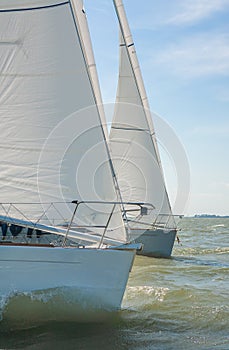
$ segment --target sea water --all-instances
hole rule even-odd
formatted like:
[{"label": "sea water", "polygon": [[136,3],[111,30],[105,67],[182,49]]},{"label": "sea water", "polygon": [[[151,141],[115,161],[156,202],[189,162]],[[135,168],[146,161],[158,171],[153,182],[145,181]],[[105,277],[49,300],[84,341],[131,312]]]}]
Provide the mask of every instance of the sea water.
[{"label": "sea water", "polygon": [[0,296],[0,349],[107,349],[112,350],[127,349],[164,349],[216,349],[224,350],[229,349],[229,249],[229,219],[223,218],[212,219],[196,218],[184,218],[179,225],[181,230],[178,234],[181,244],[175,243],[171,259],[161,259],[142,257],[138,256],[135,261],[123,302],[121,311],[115,313],[101,312],[92,309],[89,311],[85,302],[80,295],[66,289],[45,291],[9,296]]}]

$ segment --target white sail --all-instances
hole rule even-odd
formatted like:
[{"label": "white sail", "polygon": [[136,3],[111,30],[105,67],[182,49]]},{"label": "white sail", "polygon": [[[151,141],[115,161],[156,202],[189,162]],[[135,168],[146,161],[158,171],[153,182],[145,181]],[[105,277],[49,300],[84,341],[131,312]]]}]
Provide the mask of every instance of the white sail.
[{"label": "white sail", "polygon": [[93,84],[94,92],[97,105],[100,112],[100,117],[107,140],[108,138],[108,133],[107,128],[106,119],[103,106],[101,93],[99,85],[98,76],[92,46],[86,15],[82,0],[72,0],[73,9],[77,13],[76,20],[78,21],[79,31],[81,38],[82,45],[84,49],[84,53],[86,57],[88,68],[88,70],[90,73]]},{"label": "white sail", "polygon": [[[121,190],[123,201],[144,201],[153,204],[155,208],[154,210],[149,210],[145,216],[136,211],[129,214],[133,221],[131,227],[139,227],[139,222],[143,225],[156,223],[164,225],[166,224],[171,228],[175,227],[169,200],[165,185],[155,134],[148,102],[136,53],[132,38],[126,17],[124,8],[121,0],[113,0],[118,17],[120,26],[120,55],[119,78],[114,115],[110,135],[110,144],[113,160],[117,174],[118,180]],[[135,218],[137,222],[133,222]]]},{"label": "white sail", "polygon": [[[113,179],[113,172],[103,122],[103,117],[98,99],[100,95],[98,83],[93,81],[96,77],[96,69],[88,69],[92,62],[88,62],[84,51],[92,52],[87,27],[80,28],[82,9],[82,1],[36,0],[32,1],[0,0],[0,111],[1,127],[0,150],[1,154],[0,203],[18,203],[14,207],[7,204],[0,205],[0,215],[9,215],[21,220],[24,214],[31,221],[44,220],[56,224],[69,220],[73,209],[71,204],[59,204],[58,212],[49,207],[51,202],[69,202],[73,200],[110,201],[118,201]],[[77,218],[77,224],[94,226],[106,224],[111,205],[82,205]],[[121,219],[120,208],[116,205],[106,235],[121,241],[126,242],[126,234]],[[89,39],[82,43],[82,34]],[[104,230],[93,228],[95,232],[100,233]],[[105,184],[106,191],[103,190]]]},{"label": "white sail", "polygon": [[[77,14],[76,19],[78,24],[79,30],[79,34],[81,38],[82,47],[84,51],[85,58],[90,76],[91,76],[91,81],[93,85],[93,89],[97,107],[99,111],[101,123],[102,123],[105,136],[107,141],[105,146],[109,147],[109,138],[108,134],[107,125],[101,93],[99,83],[98,77],[92,45],[87,21],[86,12],[84,8],[82,0],[72,0],[73,9]],[[121,211],[123,207],[122,205],[117,206],[115,210],[115,215],[112,216],[110,226],[115,227],[120,227],[120,222],[122,222]],[[117,195],[118,202],[122,202],[122,199],[119,186],[115,174],[112,169],[113,175],[113,179]],[[103,190],[101,187],[100,191],[109,192],[108,186],[109,188],[110,184],[105,180],[103,183]],[[105,173],[103,177],[106,177]],[[108,151],[110,153],[109,148]],[[111,165],[113,167],[112,162]]]}]

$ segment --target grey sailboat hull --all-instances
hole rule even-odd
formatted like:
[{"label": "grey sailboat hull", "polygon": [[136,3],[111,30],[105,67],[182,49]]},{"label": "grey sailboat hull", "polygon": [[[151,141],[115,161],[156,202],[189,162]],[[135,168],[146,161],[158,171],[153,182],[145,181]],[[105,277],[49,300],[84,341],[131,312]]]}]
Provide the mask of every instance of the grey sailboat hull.
[{"label": "grey sailboat hull", "polygon": [[175,229],[168,230],[158,229],[151,229],[149,230],[135,230],[134,234],[137,235],[139,234],[139,231],[142,231],[142,233],[139,237],[134,240],[134,242],[143,244],[143,249],[137,253],[140,255],[152,257],[163,258],[167,258],[171,256],[176,236],[177,230]]}]

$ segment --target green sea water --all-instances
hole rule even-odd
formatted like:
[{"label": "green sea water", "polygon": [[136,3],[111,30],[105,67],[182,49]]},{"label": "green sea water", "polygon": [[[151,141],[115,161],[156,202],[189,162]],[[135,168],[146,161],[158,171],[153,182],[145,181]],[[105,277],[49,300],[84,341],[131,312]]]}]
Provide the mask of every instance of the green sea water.
[{"label": "green sea water", "polygon": [[181,349],[189,350],[200,349],[216,349],[225,350],[229,348],[229,219],[224,218],[210,219],[185,218],[179,224],[180,229],[179,236],[181,243],[175,243],[171,259],[158,259],[137,256],[130,277],[122,306],[122,310],[116,313],[99,313],[92,310],[90,314],[81,303],[75,303],[77,298],[59,292],[17,295],[12,298],[5,299],[0,296],[0,349],[106,349],[113,350]]}]

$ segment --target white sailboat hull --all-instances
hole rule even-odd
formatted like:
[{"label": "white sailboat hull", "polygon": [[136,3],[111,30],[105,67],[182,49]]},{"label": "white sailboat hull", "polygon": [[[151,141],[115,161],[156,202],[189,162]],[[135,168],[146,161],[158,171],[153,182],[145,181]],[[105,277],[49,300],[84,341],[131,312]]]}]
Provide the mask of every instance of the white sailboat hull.
[{"label": "white sailboat hull", "polygon": [[62,287],[69,287],[74,288],[89,301],[93,307],[106,310],[115,310],[120,308],[123,296],[135,255],[135,250],[100,249],[48,247],[5,246],[0,246],[0,295],[11,295],[18,293],[36,291]]},{"label": "white sailboat hull", "polygon": [[[143,249],[137,253],[140,255],[152,257],[156,257],[167,258],[171,256],[171,255],[175,240],[177,231],[174,229],[170,230],[156,229],[154,230],[133,230],[134,235],[136,235],[141,234],[140,235],[136,240],[135,238],[135,242],[144,244],[143,245]],[[142,234],[139,233],[142,231]]]}]

